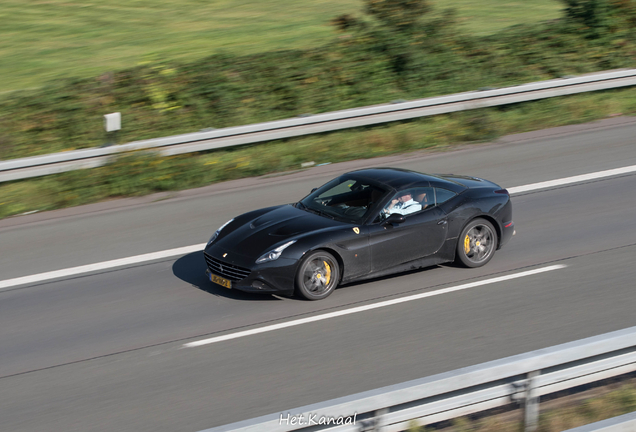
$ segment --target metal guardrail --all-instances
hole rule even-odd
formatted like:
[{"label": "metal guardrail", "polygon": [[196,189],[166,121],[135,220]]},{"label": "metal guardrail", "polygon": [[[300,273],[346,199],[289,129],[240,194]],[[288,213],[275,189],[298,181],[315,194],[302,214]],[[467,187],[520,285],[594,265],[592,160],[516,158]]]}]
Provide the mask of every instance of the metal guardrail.
[{"label": "metal guardrail", "polygon": [[410,422],[414,420],[420,425],[430,424],[514,403],[522,403],[525,411],[525,425],[527,431],[535,430],[538,418],[538,401],[540,396],[636,371],[636,326],[626,329],[457,370],[282,412],[209,429],[200,432],[280,432],[295,431],[310,432],[320,431],[357,432],[368,431],[396,432],[408,429]]},{"label": "metal guardrail", "polygon": [[568,430],[563,432],[636,432],[636,412],[632,412],[624,415],[597,422],[592,424],[586,425]]},{"label": "metal guardrail", "polygon": [[636,69],[630,69],[586,75],[577,77],[542,81],[504,88],[469,92],[397,103],[378,105],[275,121],[133,142],[109,147],[85,149],[4,161],[0,162],[0,182],[47,175],[71,170],[96,167],[105,164],[113,155],[136,150],[157,150],[164,156],[210,150],[357,127],[460,111],[529,101],[578,93],[636,85]]}]

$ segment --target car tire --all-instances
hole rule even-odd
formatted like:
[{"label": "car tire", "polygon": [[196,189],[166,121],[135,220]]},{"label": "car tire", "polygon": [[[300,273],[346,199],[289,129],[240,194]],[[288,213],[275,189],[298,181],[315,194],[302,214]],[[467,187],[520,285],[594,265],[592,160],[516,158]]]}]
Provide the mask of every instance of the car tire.
[{"label": "car tire", "polygon": [[489,262],[494,255],[498,243],[497,232],[493,225],[489,221],[480,218],[470,221],[462,231],[457,243],[456,254],[457,259],[463,266],[471,268],[481,267]]},{"label": "car tire", "polygon": [[296,293],[300,296],[308,300],[320,300],[325,298],[333,292],[339,283],[340,274],[340,270],[338,262],[333,255],[325,251],[319,250],[306,254],[298,268],[295,281],[296,289]]}]

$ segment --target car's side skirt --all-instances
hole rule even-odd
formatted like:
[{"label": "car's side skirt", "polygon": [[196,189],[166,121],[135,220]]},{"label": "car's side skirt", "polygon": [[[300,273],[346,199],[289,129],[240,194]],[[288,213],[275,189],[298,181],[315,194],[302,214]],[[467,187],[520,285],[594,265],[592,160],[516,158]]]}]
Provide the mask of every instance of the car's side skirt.
[{"label": "car's side skirt", "polygon": [[428,267],[430,267],[447,262],[452,261],[439,255],[435,255],[405,263],[393,267],[382,271],[370,273],[361,277],[346,279],[340,283],[346,283],[365,280],[384,276],[392,274],[416,270]]}]

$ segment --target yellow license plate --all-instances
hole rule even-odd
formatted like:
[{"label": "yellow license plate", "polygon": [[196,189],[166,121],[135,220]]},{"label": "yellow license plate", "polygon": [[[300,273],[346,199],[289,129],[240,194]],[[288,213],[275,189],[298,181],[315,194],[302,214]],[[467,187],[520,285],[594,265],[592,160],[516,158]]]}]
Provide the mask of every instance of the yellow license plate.
[{"label": "yellow license plate", "polygon": [[231,281],[226,279],[210,273],[209,275],[210,281],[217,284],[227,288],[231,290]]}]

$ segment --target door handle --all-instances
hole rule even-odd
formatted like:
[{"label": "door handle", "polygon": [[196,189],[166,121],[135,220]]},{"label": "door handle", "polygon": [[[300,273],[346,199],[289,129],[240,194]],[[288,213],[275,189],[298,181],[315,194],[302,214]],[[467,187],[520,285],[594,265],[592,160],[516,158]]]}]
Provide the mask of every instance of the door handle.
[{"label": "door handle", "polygon": [[445,219],[440,220],[437,224],[439,225],[443,225],[447,224],[447,220]]}]

